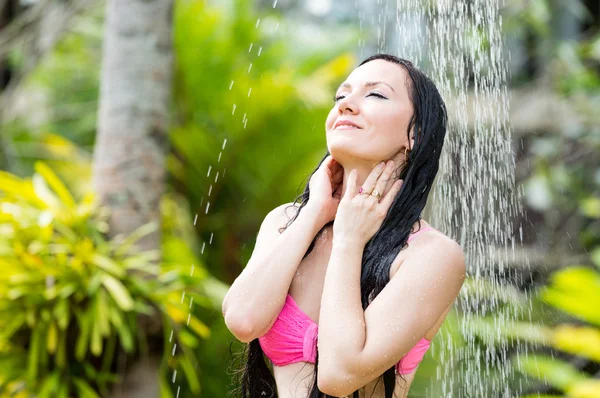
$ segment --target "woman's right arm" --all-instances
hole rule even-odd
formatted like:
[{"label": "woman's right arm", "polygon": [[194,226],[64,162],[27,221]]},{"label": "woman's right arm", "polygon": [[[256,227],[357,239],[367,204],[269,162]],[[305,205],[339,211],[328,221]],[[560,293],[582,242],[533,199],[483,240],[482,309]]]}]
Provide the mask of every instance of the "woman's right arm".
[{"label": "woman's right arm", "polygon": [[234,336],[243,342],[249,342],[265,334],[272,326],[283,306],[297,268],[316,234],[325,224],[320,220],[318,208],[309,202],[302,210],[295,221],[280,234],[278,230],[286,224],[285,209],[289,204],[282,205],[271,211],[265,218],[260,228],[253,253],[245,268],[232,284],[223,301],[222,310],[227,326]]}]

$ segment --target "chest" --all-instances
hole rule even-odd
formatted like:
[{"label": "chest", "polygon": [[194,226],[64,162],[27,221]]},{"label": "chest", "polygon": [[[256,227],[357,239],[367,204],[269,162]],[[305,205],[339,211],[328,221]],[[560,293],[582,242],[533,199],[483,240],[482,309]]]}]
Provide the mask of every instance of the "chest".
[{"label": "chest", "polygon": [[[298,267],[289,289],[289,293],[298,305],[315,323],[319,323],[319,317],[321,301],[327,268],[331,253],[333,236],[333,232],[331,227],[325,229],[317,239],[311,253],[302,260]],[[397,260],[390,268],[390,280],[402,262],[403,255],[402,250]]]}]

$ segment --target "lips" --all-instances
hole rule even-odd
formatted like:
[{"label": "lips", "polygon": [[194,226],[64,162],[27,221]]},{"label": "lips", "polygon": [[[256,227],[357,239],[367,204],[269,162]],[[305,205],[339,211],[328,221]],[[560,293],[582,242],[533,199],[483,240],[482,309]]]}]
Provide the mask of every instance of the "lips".
[{"label": "lips", "polygon": [[361,127],[354,123],[348,120],[339,120],[335,123],[334,127],[334,131],[336,129],[360,129]]}]

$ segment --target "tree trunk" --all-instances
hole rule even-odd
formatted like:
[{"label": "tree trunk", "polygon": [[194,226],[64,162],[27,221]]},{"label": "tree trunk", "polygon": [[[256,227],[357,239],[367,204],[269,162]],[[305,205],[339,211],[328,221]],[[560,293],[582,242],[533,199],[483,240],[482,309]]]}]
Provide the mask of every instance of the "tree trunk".
[{"label": "tree trunk", "polygon": [[[110,236],[127,235],[146,223],[153,222],[160,226],[160,213],[159,204],[165,185],[165,160],[167,149],[168,114],[172,80],[172,0],[107,0],[106,11],[96,144],[94,149],[93,182],[99,201],[110,209]],[[149,358],[143,358],[125,369],[121,385],[115,387],[113,397],[147,397],[158,396],[158,368],[160,353],[156,352]],[[138,242],[138,250],[160,249],[160,228]]]},{"label": "tree trunk", "polygon": [[[160,223],[159,201],[164,190],[165,162],[167,138],[168,112],[171,88],[172,64],[172,0],[109,0],[107,4],[100,92],[97,139],[94,150],[93,183],[102,203],[109,206],[112,213],[110,219],[111,236],[130,233],[140,226],[152,221]],[[140,249],[157,249],[160,243],[160,235],[158,231],[140,242]]]}]

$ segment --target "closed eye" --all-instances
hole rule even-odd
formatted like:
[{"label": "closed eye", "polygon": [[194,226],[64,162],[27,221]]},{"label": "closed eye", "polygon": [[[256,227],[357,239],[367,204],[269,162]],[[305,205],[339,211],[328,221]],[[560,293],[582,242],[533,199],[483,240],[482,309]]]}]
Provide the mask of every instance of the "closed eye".
[{"label": "closed eye", "polygon": [[[383,99],[387,99],[386,97],[378,93],[374,92],[370,93],[366,96],[370,96],[372,95]],[[339,95],[341,96],[335,96],[333,100],[334,102],[335,103],[340,100],[346,97],[343,95]]]}]

